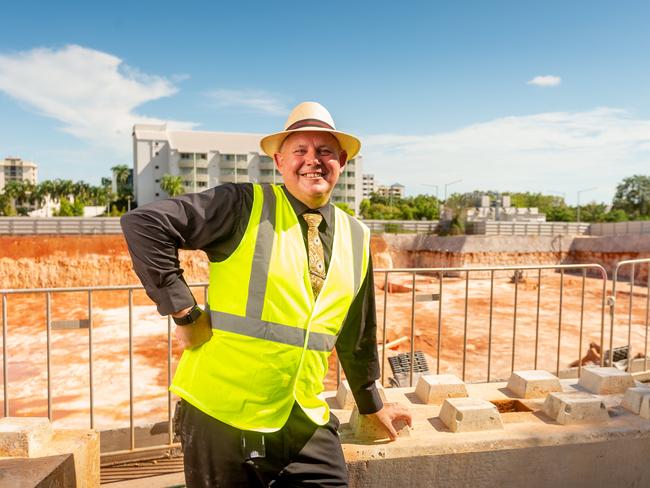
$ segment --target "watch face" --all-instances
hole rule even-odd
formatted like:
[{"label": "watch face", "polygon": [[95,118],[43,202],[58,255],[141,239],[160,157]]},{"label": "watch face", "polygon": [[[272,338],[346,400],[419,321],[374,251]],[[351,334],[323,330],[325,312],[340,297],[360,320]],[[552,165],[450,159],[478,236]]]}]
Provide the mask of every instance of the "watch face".
[{"label": "watch face", "polygon": [[175,323],[178,325],[189,325],[194,323],[198,319],[202,312],[199,306],[195,305],[185,316],[177,318],[173,318]]}]

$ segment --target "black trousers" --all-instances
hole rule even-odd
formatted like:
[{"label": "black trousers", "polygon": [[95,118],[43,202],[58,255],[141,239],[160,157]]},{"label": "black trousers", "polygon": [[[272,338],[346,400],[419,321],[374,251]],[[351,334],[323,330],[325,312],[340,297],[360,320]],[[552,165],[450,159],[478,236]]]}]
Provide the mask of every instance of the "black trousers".
[{"label": "black trousers", "polygon": [[237,429],[213,418],[185,401],[181,401],[180,434],[184,460],[185,479],[188,488],[247,487],[319,487],[336,488],[348,486],[347,469],[338,435],[339,420],[331,413],[330,420],[325,426],[317,426],[307,417],[296,402],[287,422],[280,431],[264,434]]}]

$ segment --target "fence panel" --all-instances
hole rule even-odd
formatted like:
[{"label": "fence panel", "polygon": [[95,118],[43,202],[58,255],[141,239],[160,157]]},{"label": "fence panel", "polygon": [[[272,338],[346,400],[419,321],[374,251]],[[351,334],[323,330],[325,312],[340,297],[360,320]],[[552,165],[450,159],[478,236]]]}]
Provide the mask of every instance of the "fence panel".
[{"label": "fence panel", "polygon": [[[609,347],[610,351],[615,351],[615,347],[628,349],[624,353],[627,358],[628,370],[637,371],[642,367],[644,372],[648,370],[648,351],[650,304],[650,259],[638,259],[618,262],[613,273],[612,293],[608,300],[610,319],[610,340]],[[616,359],[613,353],[609,359],[608,364],[612,364],[612,360]],[[643,358],[642,362],[637,360]]]}]

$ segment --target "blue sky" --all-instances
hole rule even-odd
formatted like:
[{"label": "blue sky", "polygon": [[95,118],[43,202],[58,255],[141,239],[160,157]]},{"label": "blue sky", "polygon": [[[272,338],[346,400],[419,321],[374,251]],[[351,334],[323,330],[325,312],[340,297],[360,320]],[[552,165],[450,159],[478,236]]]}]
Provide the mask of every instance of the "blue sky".
[{"label": "blue sky", "polygon": [[610,201],[618,181],[633,174],[650,174],[650,2],[624,0],[619,2],[586,1],[558,2],[316,2],[106,2],[14,2],[3,10],[3,28],[0,32],[0,156],[16,155],[39,163],[39,179],[62,177],[98,183],[114,164],[132,162],[130,130],[133,122],[168,121],[170,126],[222,131],[273,132],[280,129],[291,107],[303,100],[318,100],[331,110],[338,128],[358,135],[363,141],[364,172],[373,173],[381,183],[401,182],[410,194],[435,192],[432,186],[463,179],[448,191],[517,190],[563,194],[574,204],[577,191],[593,187],[580,200]]}]

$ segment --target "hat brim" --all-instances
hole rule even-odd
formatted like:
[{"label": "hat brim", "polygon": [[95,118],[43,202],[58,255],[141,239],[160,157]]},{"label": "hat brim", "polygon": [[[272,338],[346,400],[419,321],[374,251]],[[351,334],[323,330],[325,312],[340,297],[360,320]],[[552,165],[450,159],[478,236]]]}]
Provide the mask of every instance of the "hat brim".
[{"label": "hat brim", "polygon": [[281,145],[288,136],[294,133],[304,131],[327,132],[333,135],[338,141],[343,151],[346,151],[348,161],[356,157],[359,152],[362,143],[355,137],[345,133],[325,128],[315,127],[305,127],[303,128],[295,129],[288,131],[284,131],[269,135],[261,139],[260,146],[263,152],[270,157],[273,158],[275,154],[280,152]]}]

